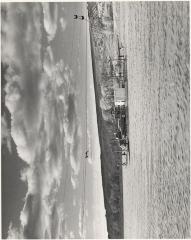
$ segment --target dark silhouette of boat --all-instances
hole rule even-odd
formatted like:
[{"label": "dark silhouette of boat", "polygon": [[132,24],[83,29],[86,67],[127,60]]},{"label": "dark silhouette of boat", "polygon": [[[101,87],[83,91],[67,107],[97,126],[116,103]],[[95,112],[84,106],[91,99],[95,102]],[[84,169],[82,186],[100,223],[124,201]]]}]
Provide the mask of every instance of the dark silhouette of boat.
[{"label": "dark silhouette of boat", "polygon": [[85,19],[84,16],[82,16],[74,15],[74,19],[78,19],[83,20]]}]

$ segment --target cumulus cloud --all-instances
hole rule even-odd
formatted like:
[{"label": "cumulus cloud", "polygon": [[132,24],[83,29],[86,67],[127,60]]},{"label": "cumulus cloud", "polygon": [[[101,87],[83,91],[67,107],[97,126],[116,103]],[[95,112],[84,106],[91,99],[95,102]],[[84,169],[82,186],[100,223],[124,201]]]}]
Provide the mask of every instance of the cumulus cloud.
[{"label": "cumulus cloud", "polygon": [[85,238],[86,234],[86,227],[84,223],[85,221],[85,215],[81,213],[83,213],[83,209],[81,207],[79,213],[79,218],[78,222],[79,224],[79,232],[80,238]]},{"label": "cumulus cloud", "polygon": [[[71,145],[69,159],[70,157],[71,175],[71,181],[73,189],[76,189],[79,183],[78,175],[79,175],[81,164],[80,166],[81,161],[79,161],[79,154],[80,150],[79,147],[82,135],[81,131],[81,127],[77,124],[75,124],[73,134],[72,141]],[[76,109],[75,111],[76,116],[77,118]],[[74,123],[73,124],[74,126]]]},{"label": "cumulus cloud", "polygon": [[48,35],[48,40],[51,41],[53,40],[56,34],[57,28],[58,9],[57,3],[53,3],[43,2],[42,5],[44,17],[44,27]]},{"label": "cumulus cloud", "polygon": [[44,55],[44,57],[43,68],[46,74],[50,77],[52,76],[54,69],[54,60],[52,50],[50,46],[48,46]]},{"label": "cumulus cloud", "polygon": [[[41,57],[41,8],[39,3],[10,3],[3,6],[7,12],[6,17],[2,21],[2,61],[9,66],[5,76],[7,83],[5,87],[6,97],[6,105],[11,114],[11,135],[16,145],[18,156],[29,165],[21,171],[21,180],[27,183],[28,189],[25,199],[25,203],[20,216],[21,225],[19,229],[14,228],[11,223],[8,235],[27,238],[43,238],[44,236],[55,237],[59,230],[55,228],[53,222],[56,218],[58,223],[56,199],[62,176],[63,162],[69,160],[71,165],[72,171],[71,175],[74,180],[74,185],[77,186],[80,165],[77,161],[79,146],[80,131],[76,107],[76,97],[72,71],[66,63],[62,60],[56,63],[50,45],[45,51],[43,60]],[[52,3],[43,3],[44,21],[45,28],[49,36],[49,40],[52,40],[56,32],[57,12],[57,5]],[[2,123],[6,126],[5,122]]]},{"label": "cumulus cloud", "polygon": [[74,232],[70,231],[69,237],[71,238],[69,239],[74,239],[75,237]]},{"label": "cumulus cloud", "polygon": [[83,222],[82,215],[82,208],[80,208],[79,213],[79,221],[78,219],[79,226],[79,234],[81,239],[83,236],[83,230],[82,227],[83,229],[82,223],[83,225],[82,220]]},{"label": "cumulus cloud", "polygon": [[64,18],[60,18],[60,24],[62,31],[65,31],[67,23],[65,19]]},{"label": "cumulus cloud", "polygon": [[10,153],[12,152],[11,143],[11,137],[10,128],[9,130],[8,126],[5,115],[4,114],[1,118],[1,140],[4,145],[5,143]]},{"label": "cumulus cloud", "polygon": [[23,230],[21,229],[19,229],[19,230],[13,227],[12,223],[10,223],[8,231],[8,239],[23,239],[24,238],[23,234]]},{"label": "cumulus cloud", "polygon": [[[27,133],[26,128],[31,129],[35,128],[36,121],[35,120],[36,116],[33,112],[38,112],[38,104],[39,96],[38,85],[40,81],[41,70],[40,47],[41,49],[40,40],[41,36],[40,29],[40,4],[31,5],[27,4],[11,3],[5,5],[7,14],[6,15],[6,19],[2,19],[2,35],[4,36],[2,42],[2,61],[9,66],[5,77],[7,81],[5,88],[6,95],[5,98],[5,103],[12,115],[11,132],[13,138],[15,142],[18,141],[18,147],[21,143],[21,149],[27,144]],[[31,155],[21,150],[20,152],[25,161],[30,161],[26,158]],[[23,117],[29,121],[22,122]],[[24,132],[20,138],[19,136],[21,132]],[[22,125],[22,131],[20,131],[21,127]]]},{"label": "cumulus cloud", "polygon": [[71,182],[73,189],[76,189],[79,182],[78,179],[78,177],[72,172],[71,178]]},{"label": "cumulus cloud", "polygon": [[75,208],[76,204],[76,198],[74,196],[73,201],[73,205]]}]

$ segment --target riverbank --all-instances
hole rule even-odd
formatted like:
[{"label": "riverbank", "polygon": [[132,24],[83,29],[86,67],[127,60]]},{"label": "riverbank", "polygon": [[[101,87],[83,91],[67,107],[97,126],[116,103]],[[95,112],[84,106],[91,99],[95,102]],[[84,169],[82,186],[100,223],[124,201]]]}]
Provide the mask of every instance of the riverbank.
[{"label": "riverbank", "polygon": [[[103,86],[103,81],[102,69],[104,62],[104,56],[98,51],[105,49],[104,43],[105,41],[100,42],[101,40],[100,36],[102,35],[101,30],[95,32],[95,25],[93,25],[91,11],[95,7],[96,3],[88,3],[88,8],[90,23],[90,38],[91,46],[92,62],[94,83],[96,103],[97,117],[99,137],[101,149],[101,160],[102,178],[104,197],[104,202],[106,210],[106,214],[108,234],[108,238],[124,238],[123,210],[123,189],[122,172],[122,168],[121,164],[119,164],[122,160],[120,155],[114,151],[120,150],[119,144],[115,142],[112,142],[113,134],[113,125],[110,118],[108,117],[107,110],[100,106],[100,102],[102,102],[103,94],[102,90]],[[98,41],[102,44],[97,45]]]}]

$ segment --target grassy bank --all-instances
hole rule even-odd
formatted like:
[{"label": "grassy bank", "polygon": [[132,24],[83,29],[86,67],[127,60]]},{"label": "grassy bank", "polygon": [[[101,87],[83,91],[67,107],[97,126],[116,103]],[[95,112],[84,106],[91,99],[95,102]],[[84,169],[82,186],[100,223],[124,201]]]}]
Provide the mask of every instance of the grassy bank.
[{"label": "grassy bank", "polygon": [[[91,45],[92,63],[94,83],[96,103],[97,118],[98,126],[99,137],[101,149],[101,162],[102,180],[104,197],[104,201],[106,212],[108,235],[109,238],[124,238],[123,213],[123,193],[122,176],[121,155],[115,152],[116,151],[120,150],[119,143],[111,141],[114,137],[114,127],[111,121],[104,119],[102,109],[100,105],[100,101],[102,97],[101,87],[103,79],[102,78],[102,69],[104,58],[104,56],[101,56],[97,48],[96,44],[98,41],[97,37],[100,36],[100,33],[95,32],[95,26],[91,20],[92,16],[92,9],[94,9],[94,15],[96,12],[96,3],[88,3],[88,11],[90,22],[90,39]],[[103,48],[105,48],[103,40]]]}]

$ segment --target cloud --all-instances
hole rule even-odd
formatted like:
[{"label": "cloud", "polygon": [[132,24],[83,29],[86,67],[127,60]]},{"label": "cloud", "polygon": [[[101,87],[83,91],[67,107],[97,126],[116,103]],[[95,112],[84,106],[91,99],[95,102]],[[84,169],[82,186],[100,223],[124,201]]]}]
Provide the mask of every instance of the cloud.
[{"label": "cloud", "polygon": [[72,171],[71,179],[71,183],[74,190],[76,189],[79,182],[77,177]]},{"label": "cloud", "polygon": [[80,166],[81,161],[79,161],[79,153],[80,149],[79,148],[81,136],[81,134],[80,130],[77,129],[79,128],[76,124],[76,130],[73,134],[73,136],[70,151],[69,155],[71,170],[71,181],[73,189],[76,189],[79,183],[78,175],[79,175],[81,164]]},{"label": "cloud", "polygon": [[43,68],[46,74],[50,77],[52,76],[54,69],[54,60],[52,50],[50,46],[48,46],[44,55],[44,57]]},{"label": "cloud", "polygon": [[68,95],[68,103],[67,101],[68,109],[67,114],[68,124],[69,122],[68,126],[68,130],[69,136],[67,136],[71,139],[73,138],[71,137],[75,134],[76,128],[75,121],[77,117],[76,107],[75,96],[73,93]]},{"label": "cloud", "polygon": [[78,219],[79,227],[79,233],[81,239],[83,236],[82,223],[83,225],[82,220],[83,222],[82,215],[82,208],[80,208],[79,213],[79,221]]},{"label": "cloud", "polygon": [[48,40],[51,41],[53,40],[56,34],[57,28],[58,9],[57,3],[51,3],[43,2],[42,5],[44,17],[44,27],[48,35]]},{"label": "cloud", "polygon": [[10,153],[12,152],[11,143],[11,136],[10,129],[8,129],[8,126],[5,115],[4,114],[1,118],[1,140],[4,145],[5,143]]},{"label": "cloud", "polygon": [[42,234],[40,232],[41,225],[39,224],[40,222],[41,206],[40,197],[40,193],[34,195],[32,194],[28,194],[26,199],[25,204],[22,215],[25,216],[25,222],[21,224],[23,224],[23,225],[24,231],[23,229],[24,237],[27,238],[37,238],[42,237]]},{"label": "cloud", "polygon": [[74,239],[75,237],[74,232],[70,231],[69,235],[70,239]]},{"label": "cloud", "polygon": [[76,198],[74,196],[73,201],[73,205],[75,208],[76,204]]},{"label": "cloud", "polygon": [[19,229],[13,227],[12,223],[10,223],[8,231],[8,239],[23,239],[24,238],[23,234],[23,230],[21,229],[17,230]]},{"label": "cloud", "polygon": [[[73,189],[76,189],[79,183],[79,181],[78,176],[80,171],[81,165],[82,162],[80,160],[82,159],[79,159],[81,154],[79,149],[80,143],[82,137],[81,128],[78,124],[74,124],[73,122],[74,127],[73,125],[74,130],[72,134],[72,139],[69,158],[70,159],[71,173],[71,181]],[[74,119],[78,118],[77,117],[76,110],[75,111],[75,115]]]},{"label": "cloud", "polygon": [[[43,238],[44,236],[55,237],[59,230],[54,226],[53,221],[61,221],[56,217],[57,207],[56,200],[63,172],[63,163],[69,159],[71,167],[71,181],[74,188],[78,186],[78,177],[80,166],[78,159],[81,134],[77,112],[75,83],[73,79],[73,73],[67,64],[62,60],[56,63],[50,46],[41,54],[42,50],[41,45],[41,8],[39,3],[11,3],[3,5],[7,13],[7,18],[2,18],[2,62],[9,66],[5,76],[7,83],[5,87],[5,103],[11,114],[11,135],[16,145],[18,155],[23,161],[27,163],[27,167],[21,171],[21,180],[27,183],[28,188],[25,199],[25,203],[20,215],[21,226],[17,229],[10,224],[9,232],[9,236],[14,236],[28,238]],[[57,20],[57,5],[43,3],[44,19],[46,29],[49,35],[49,39],[53,39],[56,29],[55,25]],[[3,119],[4,135],[8,134],[5,121]]]},{"label": "cloud", "polygon": [[[10,3],[5,5],[6,7],[7,17],[5,21],[3,18],[2,25],[2,34],[4,37],[2,41],[2,61],[9,66],[5,76],[7,83],[5,87],[6,96],[5,99],[5,103],[12,115],[11,134],[16,142],[18,138],[18,146],[21,142],[21,148],[27,144],[27,134],[26,129],[30,128],[32,131],[35,127],[36,121],[36,113],[38,110],[39,93],[38,88],[41,76],[41,62],[40,51],[41,47],[40,42],[41,35],[40,30],[40,17],[37,15],[40,14],[40,4],[29,5],[29,4]],[[28,154],[21,150],[20,152],[25,161],[28,162]],[[21,126],[22,124],[22,137],[19,138]],[[28,119],[24,123],[21,118]]]},{"label": "cloud", "polygon": [[64,18],[60,18],[60,23],[62,31],[65,31],[67,24],[66,20]]},{"label": "cloud", "polygon": [[79,218],[78,222],[79,226],[79,234],[80,238],[86,238],[86,225],[83,223],[85,222],[82,215],[82,210],[83,212],[82,206],[79,211]]}]

